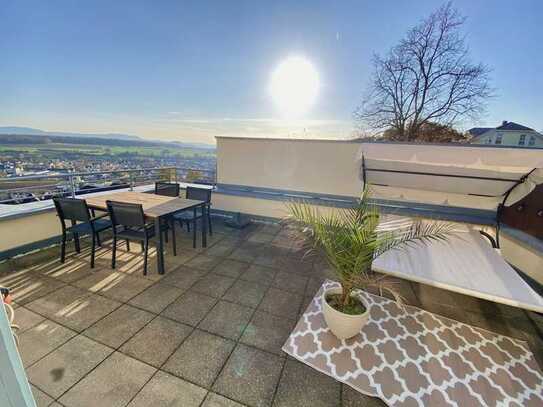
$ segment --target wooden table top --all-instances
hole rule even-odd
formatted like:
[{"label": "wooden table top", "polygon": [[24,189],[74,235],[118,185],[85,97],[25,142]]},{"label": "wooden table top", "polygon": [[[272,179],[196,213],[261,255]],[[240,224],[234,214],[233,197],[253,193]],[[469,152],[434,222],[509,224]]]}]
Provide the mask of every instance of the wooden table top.
[{"label": "wooden table top", "polygon": [[87,205],[91,208],[103,210],[107,210],[106,201],[110,200],[119,202],[141,204],[145,215],[150,218],[154,218],[178,211],[189,209],[204,203],[203,201],[163,196],[147,193],[126,191],[128,192],[117,192],[86,198]]}]

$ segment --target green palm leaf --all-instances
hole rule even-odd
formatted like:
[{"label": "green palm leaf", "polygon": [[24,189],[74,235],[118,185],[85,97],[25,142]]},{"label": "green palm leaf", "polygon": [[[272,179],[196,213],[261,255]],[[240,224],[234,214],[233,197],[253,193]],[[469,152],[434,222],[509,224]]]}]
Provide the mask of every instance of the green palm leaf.
[{"label": "green palm leaf", "polygon": [[304,201],[292,201],[287,203],[288,215],[287,222],[294,226],[304,237],[309,249],[322,251],[335,271],[343,287],[343,304],[348,305],[353,288],[366,289],[372,287],[388,292],[397,300],[402,299],[397,292],[384,278],[372,272],[371,267],[372,263],[377,257],[390,250],[404,248],[415,245],[423,245],[435,242],[447,242],[455,226],[448,223],[417,220],[389,225],[380,223],[381,218],[378,207],[370,202],[370,191],[365,187],[357,204],[349,208],[327,208],[316,206]]}]

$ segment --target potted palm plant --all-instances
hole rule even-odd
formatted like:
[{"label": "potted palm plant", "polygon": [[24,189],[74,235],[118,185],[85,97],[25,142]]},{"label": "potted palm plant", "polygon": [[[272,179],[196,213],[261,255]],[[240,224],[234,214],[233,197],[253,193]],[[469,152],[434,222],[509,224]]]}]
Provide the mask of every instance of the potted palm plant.
[{"label": "potted palm plant", "polygon": [[372,261],[387,251],[413,244],[426,244],[433,241],[446,241],[453,227],[448,223],[415,220],[397,229],[389,230],[380,226],[380,214],[377,206],[370,203],[370,195],[368,189],[364,189],[360,199],[355,207],[347,208],[322,209],[306,202],[291,202],[287,204],[289,215],[286,221],[295,226],[312,249],[318,249],[323,252],[328,262],[334,270],[341,287],[327,290],[322,296],[322,304],[325,320],[332,332],[341,340],[357,335],[370,316],[368,307],[359,296],[353,295],[353,290],[358,289],[366,290],[376,289],[380,292],[387,292],[401,304],[403,299],[393,285],[383,276],[372,271]]}]

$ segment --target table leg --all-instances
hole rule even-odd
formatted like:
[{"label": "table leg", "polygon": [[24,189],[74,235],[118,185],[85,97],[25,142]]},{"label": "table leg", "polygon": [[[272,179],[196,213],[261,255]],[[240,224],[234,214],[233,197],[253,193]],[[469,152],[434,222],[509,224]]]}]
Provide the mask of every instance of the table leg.
[{"label": "table leg", "polygon": [[207,223],[206,204],[202,205],[202,219],[201,217],[202,223],[202,247],[207,247]]},{"label": "table leg", "polygon": [[161,218],[157,217],[155,220],[155,236],[157,240],[157,268],[159,274],[164,274],[165,270],[164,269],[164,256],[163,239],[161,227]]}]

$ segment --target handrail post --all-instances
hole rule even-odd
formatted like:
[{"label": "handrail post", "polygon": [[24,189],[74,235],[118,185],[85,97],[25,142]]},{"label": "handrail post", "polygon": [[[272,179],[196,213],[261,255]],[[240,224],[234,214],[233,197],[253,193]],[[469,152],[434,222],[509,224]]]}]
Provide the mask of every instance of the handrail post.
[{"label": "handrail post", "polygon": [[129,174],[129,190],[132,191],[133,191],[134,187],[134,181],[133,172],[130,171]]},{"label": "handrail post", "polygon": [[73,198],[75,198],[75,180],[72,174],[71,176],[70,174],[69,179],[70,189],[72,199]]}]

